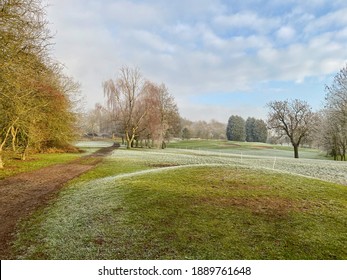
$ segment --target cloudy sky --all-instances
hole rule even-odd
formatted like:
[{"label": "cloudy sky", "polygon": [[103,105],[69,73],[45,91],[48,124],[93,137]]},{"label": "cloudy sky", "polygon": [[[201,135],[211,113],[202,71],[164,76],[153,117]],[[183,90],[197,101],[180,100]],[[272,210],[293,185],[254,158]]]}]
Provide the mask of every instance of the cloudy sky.
[{"label": "cloudy sky", "polygon": [[292,0],[275,0],[271,1],[253,0],[180,0],[174,1],[142,0],[46,0],[49,6],[47,12],[51,32],[55,34],[53,56],[65,65],[66,73],[81,83],[86,106],[90,108],[97,102],[104,103],[102,81],[116,77],[121,66],[139,67],[144,77],[158,83],[165,83],[176,100],[182,116],[192,120],[207,120],[214,119],[224,122],[234,113],[246,117],[266,118],[267,110],[265,106],[268,101],[299,98],[308,101],[314,109],[320,109],[324,100],[324,86],[332,82],[333,76],[347,63],[347,0],[312,0],[308,1]]}]

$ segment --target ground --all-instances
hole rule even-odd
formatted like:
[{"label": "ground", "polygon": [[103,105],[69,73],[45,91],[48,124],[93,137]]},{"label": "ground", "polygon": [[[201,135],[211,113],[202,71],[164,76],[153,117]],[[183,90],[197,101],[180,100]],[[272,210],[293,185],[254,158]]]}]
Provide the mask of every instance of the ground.
[{"label": "ground", "polygon": [[11,259],[10,245],[18,222],[40,207],[44,205],[56,195],[59,189],[63,187],[65,183],[74,178],[91,169],[113,150],[117,147],[115,146],[103,148],[92,154],[78,159],[66,164],[60,164],[43,168],[35,171],[19,174],[0,181],[0,219],[1,223],[0,232],[0,259]]}]

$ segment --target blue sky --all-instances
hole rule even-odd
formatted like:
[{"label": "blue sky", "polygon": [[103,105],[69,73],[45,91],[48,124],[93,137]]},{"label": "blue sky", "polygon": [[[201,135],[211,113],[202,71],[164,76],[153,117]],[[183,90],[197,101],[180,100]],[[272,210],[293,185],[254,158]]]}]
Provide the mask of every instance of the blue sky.
[{"label": "blue sky", "polygon": [[92,108],[95,102],[103,103],[102,81],[116,77],[121,66],[139,67],[145,77],[157,83],[165,83],[176,100],[182,116],[192,120],[206,120],[215,119],[226,123],[230,115],[237,114],[246,118],[250,116],[265,119],[267,112],[266,103],[270,101],[298,98],[309,102],[315,110],[320,108],[324,100],[324,86],[332,82],[333,77],[347,62],[347,1],[334,1],[312,0],[308,1],[290,0],[263,1],[259,0],[228,1],[216,0],[188,0],[170,1],[148,0],[45,0],[49,7],[47,13],[51,31],[55,34],[53,56],[65,65],[67,73],[81,83],[86,107]]}]

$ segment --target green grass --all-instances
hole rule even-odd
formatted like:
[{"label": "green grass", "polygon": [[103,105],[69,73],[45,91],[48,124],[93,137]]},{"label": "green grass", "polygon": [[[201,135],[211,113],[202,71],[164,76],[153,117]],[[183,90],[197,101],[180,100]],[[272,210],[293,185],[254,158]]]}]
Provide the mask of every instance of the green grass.
[{"label": "green grass", "polygon": [[9,154],[5,154],[5,165],[4,169],[0,169],[0,179],[3,179],[7,177],[15,175],[20,173],[32,171],[48,166],[56,164],[65,163],[73,160],[80,157],[85,154],[77,153],[46,153],[41,154],[37,154],[29,155],[25,161],[20,160],[20,159]]},{"label": "green grass", "polygon": [[[43,209],[21,224],[14,247],[14,257],[20,259],[347,259],[347,188],[344,186],[312,179],[265,170],[260,170],[237,166],[183,166],[168,168],[160,168],[146,158],[138,159],[131,156],[137,152],[129,151],[128,156],[113,157],[99,165],[93,170],[76,179],[62,191],[53,205]],[[155,169],[155,172],[140,173],[138,172]],[[127,173],[129,177],[116,177]]]},{"label": "green grass", "polygon": [[[185,149],[205,150],[212,151],[217,151],[225,153],[242,153],[245,155],[280,157],[286,157],[293,158],[294,153],[292,146],[273,145],[265,143],[253,143],[232,141],[220,140],[189,140],[175,141],[168,144],[168,147],[172,148]],[[326,153],[316,149],[304,148],[299,148],[299,154],[300,158],[313,159],[326,159]]]}]

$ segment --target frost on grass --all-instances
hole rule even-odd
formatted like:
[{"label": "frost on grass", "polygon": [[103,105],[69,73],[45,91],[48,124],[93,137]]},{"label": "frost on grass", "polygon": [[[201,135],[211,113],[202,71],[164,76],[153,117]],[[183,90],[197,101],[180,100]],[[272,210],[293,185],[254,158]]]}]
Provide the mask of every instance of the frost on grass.
[{"label": "frost on grass", "polygon": [[76,147],[95,148],[98,148],[109,147],[113,145],[113,142],[107,141],[80,141],[76,143],[75,144]]},{"label": "frost on grass", "polygon": [[347,185],[347,164],[344,162],[338,162],[326,160],[302,159],[297,159],[277,157],[255,156],[206,151],[172,149],[160,150],[131,150],[131,151],[119,149],[113,152],[109,159],[121,159],[144,163],[150,167],[170,167],[179,166],[202,165],[214,165],[237,166],[241,166],[254,169],[268,169],[287,173],[315,178],[331,182]]}]

